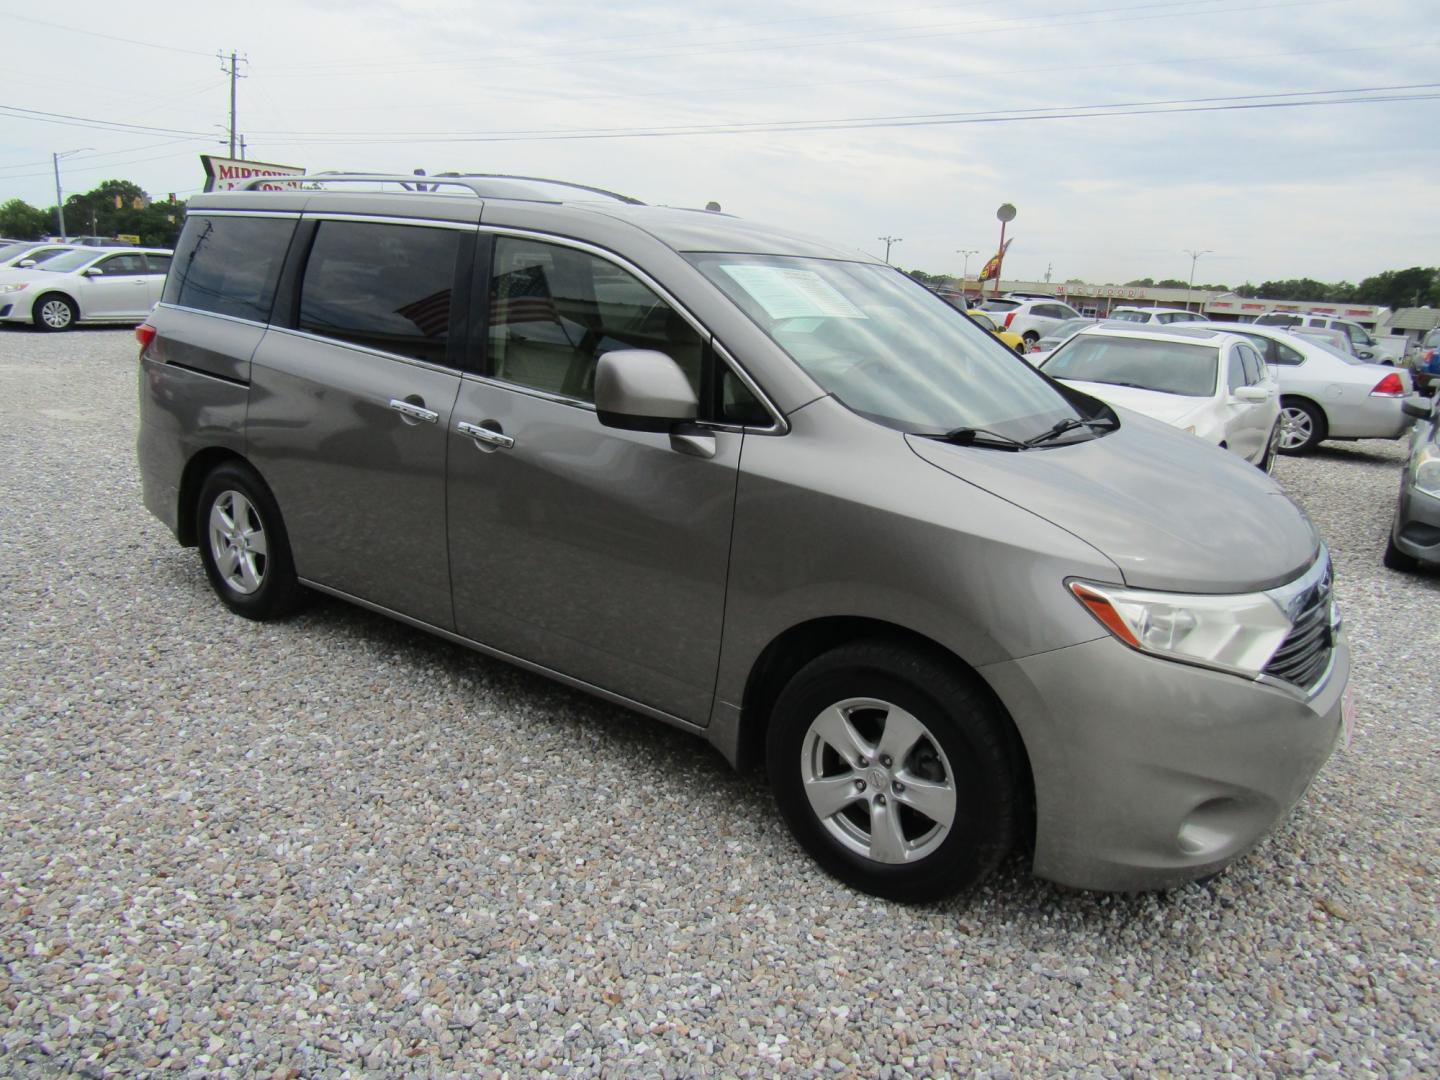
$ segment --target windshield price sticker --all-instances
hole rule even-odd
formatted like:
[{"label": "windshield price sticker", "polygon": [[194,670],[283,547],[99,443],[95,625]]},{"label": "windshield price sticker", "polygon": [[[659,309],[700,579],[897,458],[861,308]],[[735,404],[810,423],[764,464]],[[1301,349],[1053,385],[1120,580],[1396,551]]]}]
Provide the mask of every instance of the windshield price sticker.
[{"label": "windshield price sticker", "polygon": [[719,267],[774,319],[826,317],[857,319],[868,317],[814,271],[781,267],[746,265],[726,265]]}]

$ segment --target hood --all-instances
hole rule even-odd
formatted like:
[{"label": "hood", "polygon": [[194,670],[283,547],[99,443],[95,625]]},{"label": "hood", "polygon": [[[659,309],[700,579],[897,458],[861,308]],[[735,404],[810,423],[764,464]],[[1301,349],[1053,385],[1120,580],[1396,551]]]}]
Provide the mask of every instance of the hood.
[{"label": "hood", "polygon": [[954,445],[915,435],[906,436],[913,451],[928,463],[1037,515],[1089,543],[1113,561],[1130,587],[1160,590],[1219,593],[1256,591],[1289,582],[1312,564],[1319,550],[1319,536],[1306,516],[1267,475],[1235,455],[1145,417],[1126,412],[1118,429],[1096,439],[1020,452]]},{"label": "hood", "polygon": [[1091,396],[1104,401],[1111,405],[1135,411],[1170,425],[1177,425],[1192,414],[1200,411],[1212,403],[1212,399],[1203,397],[1190,397],[1153,390],[1067,379],[1061,381]]}]

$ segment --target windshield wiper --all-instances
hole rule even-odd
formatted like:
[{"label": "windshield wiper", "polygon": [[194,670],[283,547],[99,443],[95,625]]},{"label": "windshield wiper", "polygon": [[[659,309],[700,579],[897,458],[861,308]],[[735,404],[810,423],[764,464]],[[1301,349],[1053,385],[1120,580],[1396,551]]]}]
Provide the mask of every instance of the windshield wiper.
[{"label": "windshield wiper", "polygon": [[1022,445],[1026,447],[1032,447],[1054,439],[1061,435],[1082,427],[1104,430],[1112,430],[1118,426],[1118,421],[1109,418],[1091,419],[1070,418],[1061,421],[1045,432],[1025,441]]},{"label": "windshield wiper", "polygon": [[925,437],[964,446],[975,445],[1014,450],[1024,450],[1028,444],[997,432],[982,428],[966,427],[958,427],[942,433],[926,433]]}]

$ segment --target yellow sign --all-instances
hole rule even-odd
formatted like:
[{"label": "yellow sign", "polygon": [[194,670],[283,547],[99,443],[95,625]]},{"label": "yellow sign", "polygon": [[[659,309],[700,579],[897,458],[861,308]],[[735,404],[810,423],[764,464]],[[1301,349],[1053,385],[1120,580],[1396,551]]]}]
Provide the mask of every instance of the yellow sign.
[{"label": "yellow sign", "polygon": [[123,241],[131,245],[136,246],[140,244],[141,240],[140,236],[132,234],[117,234],[116,239]]}]

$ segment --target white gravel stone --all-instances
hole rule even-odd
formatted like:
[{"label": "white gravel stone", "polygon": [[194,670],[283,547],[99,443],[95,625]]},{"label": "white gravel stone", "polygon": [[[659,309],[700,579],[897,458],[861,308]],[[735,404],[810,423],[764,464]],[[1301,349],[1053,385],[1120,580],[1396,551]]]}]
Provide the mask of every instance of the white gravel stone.
[{"label": "white gravel stone", "polygon": [[820,873],[787,837],[760,776],[737,776],[701,742],[340,602],[321,600],[290,622],[260,626],[232,616],[211,597],[194,551],[182,550],[142,506],[135,461],[136,348],[128,331],[85,330],[59,335],[0,329],[0,1074],[178,1073],[229,1076],[1043,1076],[1435,1076],[1440,1067],[1436,705],[1440,642],[1440,576],[1392,574],[1379,563],[1404,455],[1399,443],[1340,444],[1278,465],[1277,476],[1329,539],[1354,649],[1360,724],[1353,749],[1338,751],[1287,823],[1221,878],[1159,896],[1076,894],[1033,879],[1018,857],[976,894],[940,906],[902,907],[852,893]]}]

